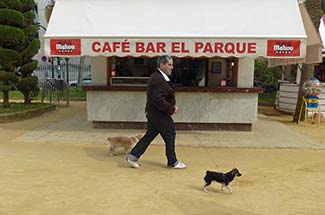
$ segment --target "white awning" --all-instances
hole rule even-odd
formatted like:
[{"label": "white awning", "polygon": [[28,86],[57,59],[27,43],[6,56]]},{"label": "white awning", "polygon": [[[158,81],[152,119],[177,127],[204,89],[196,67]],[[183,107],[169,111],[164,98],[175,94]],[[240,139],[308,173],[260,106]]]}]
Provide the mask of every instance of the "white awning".
[{"label": "white awning", "polygon": [[268,66],[273,67],[271,66],[285,65],[296,64],[300,63],[313,64],[322,62],[322,43],[318,33],[312,21],[306,8],[303,3],[299,5],[299,6],[304,26],[306,32],[308,37],[306,43],[306,56],[303,58],[277,58],[269,59],[268,62]]},{"label": "white awning", "polygon": [[325,57],[325,46],[324,48],[325,44],[325,15],[323,15],[320,21],[319,32],[322,42],[322,56]]},{"label": "white awning", "polygon": [[271,58],[304,58],[306,50],[306,36],[297,1],[293,0],[210,0],[167,0],[163,1],[151,0],[57,0],[45,35],[45,52],[47,56],[154,56],[165,54],[181,57],[189,56],[194,57],[211,57],[215,56],[224,57],[234,56],[239,57],[257,57],[261,56]]}]

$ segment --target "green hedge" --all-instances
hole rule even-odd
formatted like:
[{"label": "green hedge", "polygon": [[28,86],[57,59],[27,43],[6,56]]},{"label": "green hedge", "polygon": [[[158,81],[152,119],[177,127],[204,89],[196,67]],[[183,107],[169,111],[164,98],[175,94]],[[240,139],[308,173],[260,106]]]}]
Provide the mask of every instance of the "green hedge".
[{"label": "green hedge", "polygon": [[20,12],[16,10],[10,9],[0,9],[0,24],[2,25],[6,25],[15,27],[19,27],[19,28],[23,27],[23,25],[25,21],[24,15]]},{"label": "green hedge", "polygon": [[21,64],[21,60],[22,60],[20,53],[14,50],[8,49],[1,49],[0,47],[0,69],[10,71],[14,71],[17,66]]},{"label": "green hedge", "polygon": [[34,60],[22,66],[21,67],[19,70],[22,74],[23,77],[25,77],[30,74],[37,68],[38,62],[37,60]]},{"label": "green hedge", "polygon": [[24,50],[23,50],[21,54],[22,54],[22,60],[23,64],[28,63],[33,56],[38,53],[38,51],[40,48],[40,40],[36,38],[28,45],[28,47]]},{"label": "green hedge", "polygon": [[35,5],[34,0],[21,0],[22,6],[22,11],[25,12],[33,10]]},{"label": "green hedge", "polygon": [[18,89],[23,92],[24,91],[31,91],[37,87],[38,83],[38,77],[36,76],[29,76],[31,77],[27,77],[20,80],[18,84]]},{"label": "green hedge", "polygon": [[0,47],[7,48],[15,49],[23,45],[25,41],[25,35],[23,31],[21,29],[14,27],[2,25],[0,25]]},{"label": "green hedge", "polygon": [[34,38],[37,32],[37,27],[33,25],[31,25],[28,27],[23,29],[24,32],[26,37],[27,37],[27,40],[31,40],[31,38]]},{"label": "green hedge", "polygon": [[14,9],[20,11],[22,7],[22,4],[20,0],[0,0],[0,8],[5,8]]},{"label": "green hedge", "polygon": [[25,22],[25,26],[27,26],[31,24],[33,24],[33,22],[35,18],[35,13],[33,11],[29,11],[25,13],[24,14]]},{"label": "green hedge", "polygon": [[0,72],[0,81],[6,82],[9,81],[13,82],[17,82],[18,80],[17,76],[11,72],[1,71]]}]

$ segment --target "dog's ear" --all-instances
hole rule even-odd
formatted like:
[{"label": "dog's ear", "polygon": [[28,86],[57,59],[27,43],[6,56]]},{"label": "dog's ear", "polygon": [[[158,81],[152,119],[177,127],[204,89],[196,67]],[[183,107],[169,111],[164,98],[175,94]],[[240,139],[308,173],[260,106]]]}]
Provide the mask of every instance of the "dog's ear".
[{"label": "dog's ear", "polygon": [[139,140],[143,138],[142,137],[145,135],[141,134],[138,134],[134,136]]},{"label": "dog's ear", "polygon": [[137,137],[133,136],[131,138],[131,142],[132,144],[136,144],[139,140]]},{"label": "dog's ear", "polygon": [[231,172],[232,172],[232,175],[236,175],[238,171],[237,168],[233,168]]}]

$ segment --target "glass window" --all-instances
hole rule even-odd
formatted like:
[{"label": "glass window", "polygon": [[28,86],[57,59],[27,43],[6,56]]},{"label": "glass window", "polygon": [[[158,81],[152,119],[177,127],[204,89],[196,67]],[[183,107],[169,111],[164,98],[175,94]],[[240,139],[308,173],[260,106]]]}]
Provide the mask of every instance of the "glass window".
[{"label": "glass window", "polygon": [[[113,85],[117,83],[121,85],[126,82],[126,85],[130,85],[133,83],[145,85],[148,79],[152,73],[156,71],[157,65],[157,58],[150,58],[146,57],[142,58],[128,57],[112,57],[111,59],[112,65],[111,72],[111,79],[115,79],[110,83]],[[206,58],[177,58],[173,57],[174,65],[173,73],[170,78],[174,86],[194,86],[192,87],[201,86],[207,86],[208,81],[206,77],[208,74],[209,67],[209,62],[212,62],[212,59]],[[233,61],[228,62],[225,58],[219,62],[213,64],[213,72],[215,69],[215,74],[219,75],[217,78],[227,79],[229,82],[227,82],[227,86],[230,86],[232,82],[228,79],[233,79],[233,73],[232,69],[228,69],[228,67],[233,68]],[[226,77],[219,77],[221,72],[221,68],[225,68],[222,74]],[[213,84],[213,87],[220,87],[219,81],[215,82],[219,84]],[[138,82],[134,82],[135,79]]]}]

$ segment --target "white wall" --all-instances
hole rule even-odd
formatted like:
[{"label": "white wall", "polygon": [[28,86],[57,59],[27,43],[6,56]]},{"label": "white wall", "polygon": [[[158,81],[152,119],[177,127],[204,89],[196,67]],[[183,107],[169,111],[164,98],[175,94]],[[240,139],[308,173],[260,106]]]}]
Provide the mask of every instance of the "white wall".
[{"label": "white wall", "polygon": [[238,63],[238,85],[236,85],[240,88],[241,87],[253,87],[254,75],[254,60],[255,59],[246,57],[244,58],[239,58]]},{"label": "white wall", "polygon": [[[257,121],[257,93],[229,93],[207,92],[176,92],[176,96],[177,104],[181,110],[173,117],[176,122],[212,123],[252,123]],[[145,91],[141,92],[123,91],[87,91],[87,113],[89,121],[136,122],[146,122],[144,112],[146,100],[146,95]]]},{"label": "white wall", "polygon": [[97,85],[107,85],[107,61],[106,57],[92,57],[91,60],[91,66],[92,80],[92,84]]}]

